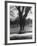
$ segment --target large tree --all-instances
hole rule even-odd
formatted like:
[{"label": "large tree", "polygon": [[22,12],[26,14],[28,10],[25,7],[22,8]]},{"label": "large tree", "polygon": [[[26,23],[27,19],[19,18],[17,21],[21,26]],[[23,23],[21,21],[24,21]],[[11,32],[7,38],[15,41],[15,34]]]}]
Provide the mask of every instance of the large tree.
[{"label": "large tree", "polygon": [[[28,14],[30,9],[32,8],[30,7],[18,6],[19,7],[15,7],[18,9],[19,13],[20,25],[20,32],[18,33],[21,33],[22,27],[24,31],[25,22],[25,18],[26,18]],[[24,15],[23,17],[23,10],[25,14]],[[24,10],[25,8],[25,12]]]},{"label": "large tree", "polygon": [[[14,18],[16,18],[17,14],[17,9],[19,13],[19,17],[20,23],[19,22],[20,25],[20,33],[23,28],[24,31],[25,21],[27,20],[25,20],[28,14],[30,9],[31,9],[31,7],[23,6],[14,6],[16,7],[11,6],[11,12],[10,10],[11,14],[9,15],[12,15],[11,18],[12,20],[16,20]],[[12,11],[12,9],[13,9],[13,10]],[[15,14],[15,12],[16,12],[16,13]],[[12,17],[13,16],[13,19]]]}]

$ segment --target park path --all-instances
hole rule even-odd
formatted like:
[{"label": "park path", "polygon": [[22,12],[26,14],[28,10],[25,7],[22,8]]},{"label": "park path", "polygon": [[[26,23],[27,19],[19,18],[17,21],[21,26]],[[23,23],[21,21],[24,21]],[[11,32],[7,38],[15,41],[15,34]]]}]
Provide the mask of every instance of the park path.
[{"label": "park path", "polygon": [[16,40],[27,39],[32,39],[32,24],[28,24],[30,25],[27,25],[23,28],[25,29],[21,31],[25,32],[23,34],[19,34],[20,28],[19,26],[14,28],[11,28],[10,33],[11,33],[10,36],[10,40]]}]

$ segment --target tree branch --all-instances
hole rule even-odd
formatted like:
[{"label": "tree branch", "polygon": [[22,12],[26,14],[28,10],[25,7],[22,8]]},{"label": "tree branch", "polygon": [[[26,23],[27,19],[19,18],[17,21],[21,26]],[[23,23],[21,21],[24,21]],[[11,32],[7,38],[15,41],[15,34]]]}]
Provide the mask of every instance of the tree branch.
[{"label": "tree branch", "polygon": [[31,8],[32,7],[26,7],[25,12],[24,18],[25,17],[26,17],[29,12]]}]

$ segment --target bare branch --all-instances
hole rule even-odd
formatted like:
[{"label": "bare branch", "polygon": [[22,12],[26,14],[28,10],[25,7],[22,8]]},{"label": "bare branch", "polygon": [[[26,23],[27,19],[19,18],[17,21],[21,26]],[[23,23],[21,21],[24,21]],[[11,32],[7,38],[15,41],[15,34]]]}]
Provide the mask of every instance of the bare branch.
[{"label": "bare branch", "polygon": [[25,17],[26,17],[29,12],[31,8],[32,7],[26,7],[25,12],[24,18]]}]

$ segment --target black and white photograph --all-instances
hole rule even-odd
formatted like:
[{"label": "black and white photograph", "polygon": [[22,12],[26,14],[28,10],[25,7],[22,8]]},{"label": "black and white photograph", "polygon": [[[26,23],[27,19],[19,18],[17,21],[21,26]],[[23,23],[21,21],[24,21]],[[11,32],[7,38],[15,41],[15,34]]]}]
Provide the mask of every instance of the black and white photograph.
[{"label": "black and white photograph", "polygon": [[14,44],[18,43],[16,44],[21,43],[34,43],[35,42],[35,38],[36,26],[36,9],[35,5],[37,5],[35,3],[31,3],[27,2],[29,3],[25,2],[10,2],[6,1],[5,3],[6,7],[5,5],[5,11],[6,21],[7,25],[6,23],[6,28],[7,32],[6,30],[6,36],[4,37],[7,37],[6,41],[7,43],[11,43],[13,44],[16,43]]},{"label": "black and white photograph", "polygon": [[[31,36],[32,30],[32,10],[31,12],[32,8],[33,7],[23,6],[10,6],[10,40],[14,40],[21,39],[32,39],[32,34]],[[29,13],[29,14],[28,15],[28,13]],[[19,34],[20,34],[20,35],[19,36]],[[21,35],[22,34],[24,35]],[[29,34],[31,35],[28,35]],[[26,35],[26,36],[25,37],[25,35]]]}]

